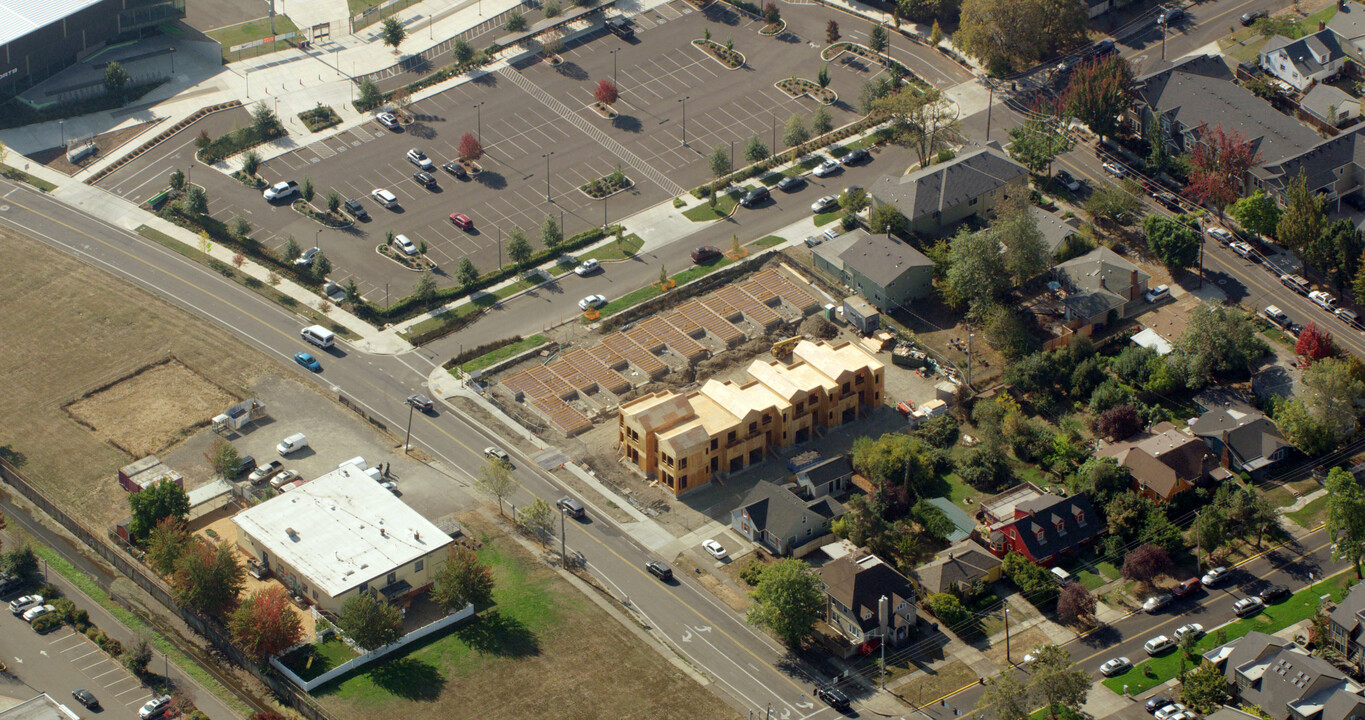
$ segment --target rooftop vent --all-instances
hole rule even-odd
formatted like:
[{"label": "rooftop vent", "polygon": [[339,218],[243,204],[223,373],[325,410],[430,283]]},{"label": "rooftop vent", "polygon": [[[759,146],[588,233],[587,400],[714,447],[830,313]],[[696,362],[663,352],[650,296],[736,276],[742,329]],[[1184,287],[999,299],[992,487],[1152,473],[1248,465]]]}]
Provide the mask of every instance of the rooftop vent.
[{"label": "rooftop vent", "polygon": [[298,539],[298,535],[295,529],[291,527],[286,529],[286,533],[289,538],[296,540]]}]

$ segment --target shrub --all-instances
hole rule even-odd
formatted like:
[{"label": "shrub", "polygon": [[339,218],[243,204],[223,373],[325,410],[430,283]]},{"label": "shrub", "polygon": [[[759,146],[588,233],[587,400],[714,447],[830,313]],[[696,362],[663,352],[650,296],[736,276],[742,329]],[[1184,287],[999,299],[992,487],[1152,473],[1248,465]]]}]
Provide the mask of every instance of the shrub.
[{"label": "shrub", "polygon": [[32,622],[32,627],[35,632],[43,633],[59,627],[62,623],[62,619],[55,612],[39,617]]},{"label": "shrub", "polygon": [[748,585],[756,587],[761,579],[764,570],[766,565],[756,560],[752,560],[739,574],[740,579]]}]

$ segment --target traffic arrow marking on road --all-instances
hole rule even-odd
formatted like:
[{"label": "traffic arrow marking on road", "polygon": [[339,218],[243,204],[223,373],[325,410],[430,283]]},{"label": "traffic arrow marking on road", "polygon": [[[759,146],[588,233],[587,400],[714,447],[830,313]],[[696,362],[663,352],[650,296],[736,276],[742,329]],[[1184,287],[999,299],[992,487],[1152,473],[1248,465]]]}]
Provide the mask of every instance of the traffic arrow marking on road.
[{"label": "traffic arrow marking on road", "polygon": [[45,650],[40,650],[40,654],[45,657],[49,655],[48,654]]},{"label": "traffic arrow marking on road", "polygon": [[809,709],[814,707],[814,703],[807,701],[795,703],[796,707],[804,709]]},{"label": "traffic arrow marking on road", "polygon": [[779,717],[783,720],[788,720],[791,716],[791,709],[783,709]]},{"label": "traffic arrow marking on road", "polygon": [[699,632],[710,633],[712,630],[711,626],[696,626],[693,628]]},{"label": "traffic arrow marking on road", "polygon": [[20,658],[16,656],[15,658],[14,658],[17,663],[22,664],[24,661]]},{"label": "traffic arrow marking on road", "polygon": [[692,638],[692,634],[690,630],[686,629],[685,628],[683,636],[680,639],[684,642],[691,642]]}]

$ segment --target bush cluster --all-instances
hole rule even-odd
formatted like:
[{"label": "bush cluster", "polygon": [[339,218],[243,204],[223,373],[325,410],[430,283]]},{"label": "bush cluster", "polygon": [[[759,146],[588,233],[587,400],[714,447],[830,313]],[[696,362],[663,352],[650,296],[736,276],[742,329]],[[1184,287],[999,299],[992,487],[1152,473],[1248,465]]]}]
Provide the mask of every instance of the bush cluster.
[{"label": "bush cluster", "polygon": [[253,126],[242,127],[227,133],[213,140],[198,153],[200,160],[207,164],[214,164],[228,157],[279,138],[285,134],[282,127],[277,122],[274,126],[264,132],[260,132]]}]

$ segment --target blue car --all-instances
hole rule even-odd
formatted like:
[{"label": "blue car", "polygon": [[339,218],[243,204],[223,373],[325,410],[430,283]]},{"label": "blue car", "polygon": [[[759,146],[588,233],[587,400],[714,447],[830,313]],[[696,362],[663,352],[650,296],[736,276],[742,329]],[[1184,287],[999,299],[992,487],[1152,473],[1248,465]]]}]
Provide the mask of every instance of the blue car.
[{"label": "blue car", "polygon": [[321,372],[322,368],[320,364],[311,354],[304,352],[294,354],[294,358],[297,363],[314,372]]}]

